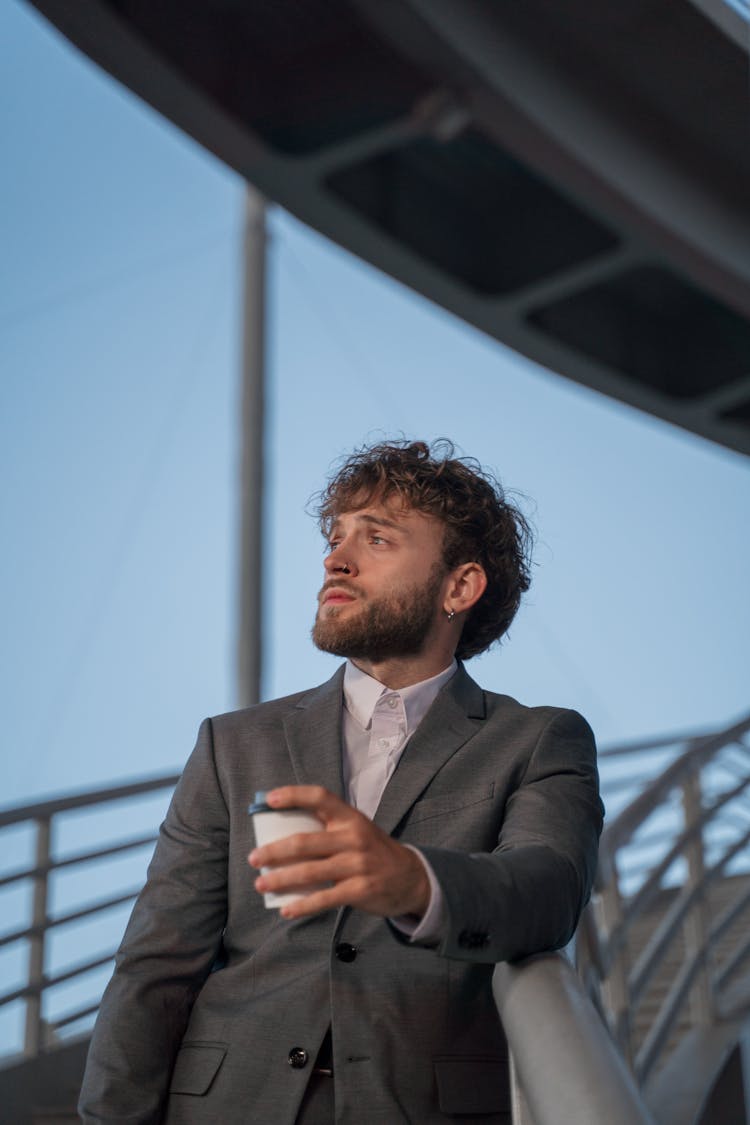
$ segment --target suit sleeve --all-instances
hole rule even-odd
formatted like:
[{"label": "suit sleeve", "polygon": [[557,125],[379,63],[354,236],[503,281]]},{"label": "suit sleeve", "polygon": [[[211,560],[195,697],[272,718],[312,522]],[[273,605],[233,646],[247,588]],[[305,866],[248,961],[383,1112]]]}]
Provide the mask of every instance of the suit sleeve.
[{"label": "suit sleeve", "polygon": [[79,1107],[83,1121],[150,1125],[161,1121],[174,1062],[194,1001],[219,951],[227,910],[228,815],[216,773],[210,719],[200,727],[197,743],[174,793],[149,869],[147,882],[136,903],[116,959],[115,971],[103,998],[90,1047]]},{"label": "suit sleeve", "polygon": [[594,737],[586,721],[574,711],[557,711],[547,722],[532,751],[524,775],[506,803],[496,847],[492,853],[466,853],[431,847],[422,848],[442,887],[447,913],[447,925],[436,951],[445,957],[491,963],[514,960],[542,951],[560,948],[570,941],[593,884],[603,809],[599,798]]}]

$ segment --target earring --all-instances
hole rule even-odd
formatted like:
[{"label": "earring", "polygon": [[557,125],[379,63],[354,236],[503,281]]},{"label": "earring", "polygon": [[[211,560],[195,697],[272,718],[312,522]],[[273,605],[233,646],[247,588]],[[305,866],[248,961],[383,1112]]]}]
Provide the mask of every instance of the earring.
[{"label": "earring", "polygon": [[455,611],[452,609],[448,611],[445,611],[449,622],[453,620],[455,616]]}]

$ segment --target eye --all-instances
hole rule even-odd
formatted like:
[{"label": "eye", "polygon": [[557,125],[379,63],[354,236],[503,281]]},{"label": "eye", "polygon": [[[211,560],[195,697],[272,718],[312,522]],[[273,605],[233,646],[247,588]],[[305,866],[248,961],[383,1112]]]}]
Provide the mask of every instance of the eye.
[{"label": "eye", "polygon": [[387,540],[383,537],[374,533],[370,538],[371,543],[378,545],[387,543]]}]

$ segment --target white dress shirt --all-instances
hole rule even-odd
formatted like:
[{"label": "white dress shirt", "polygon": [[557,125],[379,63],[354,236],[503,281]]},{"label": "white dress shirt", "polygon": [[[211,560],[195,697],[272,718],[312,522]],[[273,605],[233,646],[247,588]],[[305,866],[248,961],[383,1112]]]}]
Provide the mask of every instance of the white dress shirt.
[{"label": "white dress shirt", "polygon": [[[343,745],[343,781],[349,803],[370,818],[374,816],[385,788],[408,742],[440,690],[456,672],[458,663],[454,660],[449,667],[430,679],[396,690],[389,689],[348,660],[344,674]],[[424,865],[430,884],[430,902],[419,924],[412,918],[401,917],[390,920],[414,941],[430,942],[440,937],[444,916],[443,896],[436,878],[428,862],[417,848],[412,849]]]}]

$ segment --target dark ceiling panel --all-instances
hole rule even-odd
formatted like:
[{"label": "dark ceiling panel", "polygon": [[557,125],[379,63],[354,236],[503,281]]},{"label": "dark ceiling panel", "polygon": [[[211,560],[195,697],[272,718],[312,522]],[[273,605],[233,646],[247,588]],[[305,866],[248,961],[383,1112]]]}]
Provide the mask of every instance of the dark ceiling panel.
[{"label": "dark ceiling panel", "polygon": [[643,267],[630,270],[530,314],[529,319],[537,327],[634,380],[674,399],[697,398],[746,376],[750,359],[750,324],[727,307],[663,268]]},{"label": "dark ceiling panel", "polygon": [[479,294],[504,295],[615,247],[617,236],[578,207],[555,188],[474,129],[447,143],[432,139],[420,139],[340,171],[328,178],[327,188],[388,234]]},{"label": "dark ceiling panel", "polygon": [[32,0],[76,45],[271,198],[354,253],[503,342],[560,374],[750,455],[750,135],[747,86],[747,26],[725,5],[720,20],[706,14],[717,0],[597,0],[386,0]]},{"label": "dark ceiling panel", "polygon": [[416,99],[431,88],[431,79],[380,39],[346,0],[268,0],[252,3],[227,0],[211,3],[195,0],[106,0],[108,6],[171,64],[238,121],[250,126],[266,143],[288,154],[304,155],[392,121],[405,114]]},{"label": "dark ceiling panel", "polygon": [[750,428],[750,397],[748,399],[728,409],[720,411],[720,417],[726,421],[738,423]]},{"label": "dark ceiling panel", "polygon": [[[727,196],[747,200],[747,186],[750,179],[750,117],[747,51],[721,33],[695,6],[682,0],[631,0],[627,3],[592,3],[588,0],[568,0],[563,4],[528,2],[503,5],[502,26],[527,44],[535,56],[565,75],[586,102],[604,105],[612,118],[627,129],[635,118],[642,136],[669,149],[670,159],[681,164],[692,177],[720,185]],[[477,5],[496,18],[497,0],[483,0]],[[738,147],[736,138],[744,134],[748,143]]]}]

